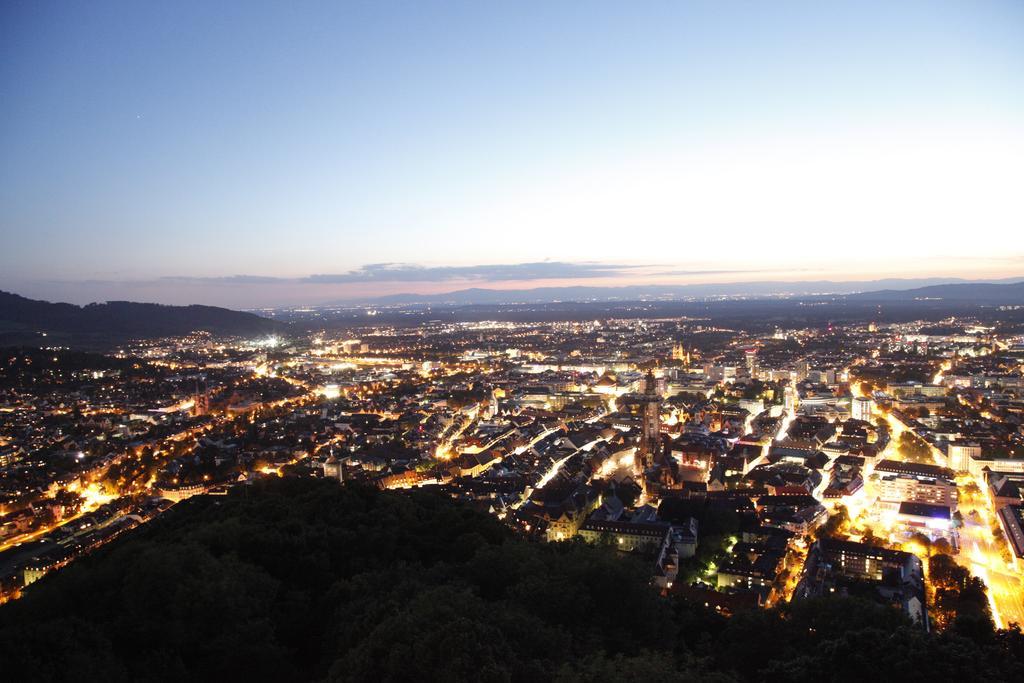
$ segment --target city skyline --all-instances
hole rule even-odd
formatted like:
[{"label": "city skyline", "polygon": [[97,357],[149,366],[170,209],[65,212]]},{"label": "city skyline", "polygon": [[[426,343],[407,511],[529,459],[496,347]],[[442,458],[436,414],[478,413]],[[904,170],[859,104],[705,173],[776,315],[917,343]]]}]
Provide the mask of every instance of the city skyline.
[{"label": "city skyline", "polygon": [[610,5],[533,9],[464,6],[387,8],[315,5],[300,13],[275,6],[101,3],[75,8],[12,3],[3,8],[0,86],[8,103],[0,127],[0,224],[4,236],[0,288],[29,296],[78,303],[114,299],[249,307],[310,304],[408,292],[427,294],[478,286],[496,288],[916,277],[1002,278],[1020,276],[1024,253],[1012,238],[1024,220],[1014,181],[1024,152],[1024,34],[1021,7],[1008,1],[966,5],[923,3],[817,6],[812,3],[651,5],[641,13]]},{"label": "city skyline", "polygon": [[1020,0],[669,0],[584,2],[275,0],[6,0],[0,7],[0,672],[10,681],[689,681],[1024,680],[1024,93],[1024,3]]}]

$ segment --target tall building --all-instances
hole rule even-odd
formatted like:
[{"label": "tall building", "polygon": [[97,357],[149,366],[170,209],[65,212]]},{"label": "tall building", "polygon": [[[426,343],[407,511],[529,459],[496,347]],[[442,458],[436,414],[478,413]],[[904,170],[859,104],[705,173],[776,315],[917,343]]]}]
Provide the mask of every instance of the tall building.
[{"label": "tall building", "polygon": [[787,383],[784,388],[784,411],[789,412],[795,410],[797,402],[797,395],[792,385]]},{"label": "tall building", "polygon": [[950,468],[957,472],[970,472],[972,469],[971,465],[973,460],[981,458],[981,445],[975,442],[953,441],[948,443],[947,448],[947,461]]},{"label": "tall building", "polygon": [[208,387],[207,387],[205,375],[201,375],[196,382],[196,389],[193,398],[193,407],[192,412],[194,416],[199,417],[208,414],[210,406],[210,400]]},{"label": "tall building", "polygon": [[660,450],[661,443],[660,432],[660,410],[661,398],[658,393],[656,377],[649,370],[643,381],[641,394],[637,397],[642,406],[642,432],[637,465],[642,475],[643,470],[651,466]]},{"label": "tall building", "polygon": [[806,379],[810,371],[810,367],[809,362],[805,359],[801,359],[796,365],[796,377],[797,381],[802,381]]},{"label": "tall building", "polygon": [[944,506],[953,510],[957,507],[958,497],[957,488],[953,482],[939,478],[931,478],[897,474],[885,474],[879,477],[875,485],[879,501],[883,503],[889,502],[894,503],[910,502]]},{"label": "tall building", "polygon": [[333,454],[333,447],[331,447],[328,458],[323,462],[323,478],[336,480],[340,482],[344,482],[344,464]]},{"label": "tall building", "polygon": [[956,510],[958,495],[953,471],[939,466],[891,460],[884,460],[876,464],[874,472],[878,477],[874,487],[880,503],[899,503],[908,502],[942,506]]},{"label": "tall building", "polygon": [[852,399],[851,411],[851,415],[853,419],[870,422],[873,414],[874,401],[868,397],[856,397]]},{"label": "tall building", "polygon": [[673,359],[678,360],[689,366],[690,362],[690,356],[689,351],[685,348],[684,343],[680,342],[673,345],[671,356]]}]

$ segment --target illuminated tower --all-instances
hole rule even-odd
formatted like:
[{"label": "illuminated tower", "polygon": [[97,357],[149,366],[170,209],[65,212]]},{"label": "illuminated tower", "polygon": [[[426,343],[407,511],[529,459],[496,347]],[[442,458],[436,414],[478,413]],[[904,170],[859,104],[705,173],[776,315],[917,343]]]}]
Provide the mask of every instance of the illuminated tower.
[{"label": "illuminated tower", "polygon": [[322,465],[324,478],[344,482],[344,464],[334,455],[333,446],[330,446],[329,456]]},{"label": "illuminated tower", "polygon": [[642,432],[637,461],[637,467],[641,474],[644,470],[652,465],[660,451],[660,409],[661,399],[657,390],[657,383],[652,371],[649,370],[643,381],[641,393],[638,398],[642,408]]},{"label": "illuminated tower", "polygon": [[680,343],[673,344],[671,357],[676,360],[682,361],[688,367],[690,363],[690,355],[683,342],[678,342]]},{"label": "illuminated tower", "polygon": [[757,368],[757,348],[750,348],[745,350],[745,358],[747,370],[750,377],[755,377]]},{"label": "illuminated tower", "polygon": [[208,414],[210,405],[209,391],[206,382],[205,375],[200,375],[196,381],[196,390],[193,397],[193,415],[199,417]]},{"label": "illuminated tower", "polygon": [[797,396],[791,384],[787,384],[784,388],[784,410],[788,413],[796,409],[795,408],[797,403]]}]

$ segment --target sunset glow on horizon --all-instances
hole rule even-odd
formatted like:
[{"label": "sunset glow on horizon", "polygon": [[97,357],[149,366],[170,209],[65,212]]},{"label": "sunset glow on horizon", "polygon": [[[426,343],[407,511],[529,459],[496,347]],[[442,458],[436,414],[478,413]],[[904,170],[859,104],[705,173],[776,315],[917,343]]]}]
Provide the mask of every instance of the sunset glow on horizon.
[{"label": "sunset glow on horizon", "polygon": [[403,293],[432,294],[461,289],[912,278],[1000,279],[1024,276],[1024,204],[1018,199],[1024,140],[1024,11],[1018,3],[715,3],[655,4],[640,12],[613,3],[526,10],[471,4],[408,8],[400,13],[372,7],[318,2],[300,13],[281,6],[190,2],[166,6],[105,2],[63,7],[11,2],[0,11],[0,89],[7,103],[0,127],[0,288],[27,296],[79,303],[115,299],[253,307],[310,304]]}]

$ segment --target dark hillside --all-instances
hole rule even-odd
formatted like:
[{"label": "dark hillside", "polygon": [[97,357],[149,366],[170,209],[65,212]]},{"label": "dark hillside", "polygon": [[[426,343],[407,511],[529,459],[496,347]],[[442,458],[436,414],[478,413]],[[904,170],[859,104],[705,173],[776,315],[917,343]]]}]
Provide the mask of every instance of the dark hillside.
[{"label": "dark hillside", "polygon": [[1024,644],[1019,632],[996,632],[984,624],[932,637],[905,623],[898,610],[847,600],[805,603],[791,610],[747,613],[726,620],[703,606],[660,597],[648,584],[646,566],[614,551],[571,544],[539,545],[518,541],[497,521],[430,493],[397,494],[321,481],[280,479],[233,491],[228,497],[196,497],[83,560],[32,585],[23,598],[0,608],[0,670],[9,681],[64,680],[271,680],[602,681],[606,680],[807,681],[836,680],[1022,680]]},{"label": "dark hillside", "polygon": [[[31,340],[69,342],[101,340],[117,340],[184,335],[194,331],[203,331],[221,335],[255,335],[269,333],[282,328],[281,324],[253,314],[208,306],[169,306],[156,304],[125,302],[96,303],[81,307],[63,303],[52,303],[29,299],[12,293],[0,292],[0,342],[7,336],[7,343],[23,343]],[[48,337],[39,336],[44,331]]]}]

